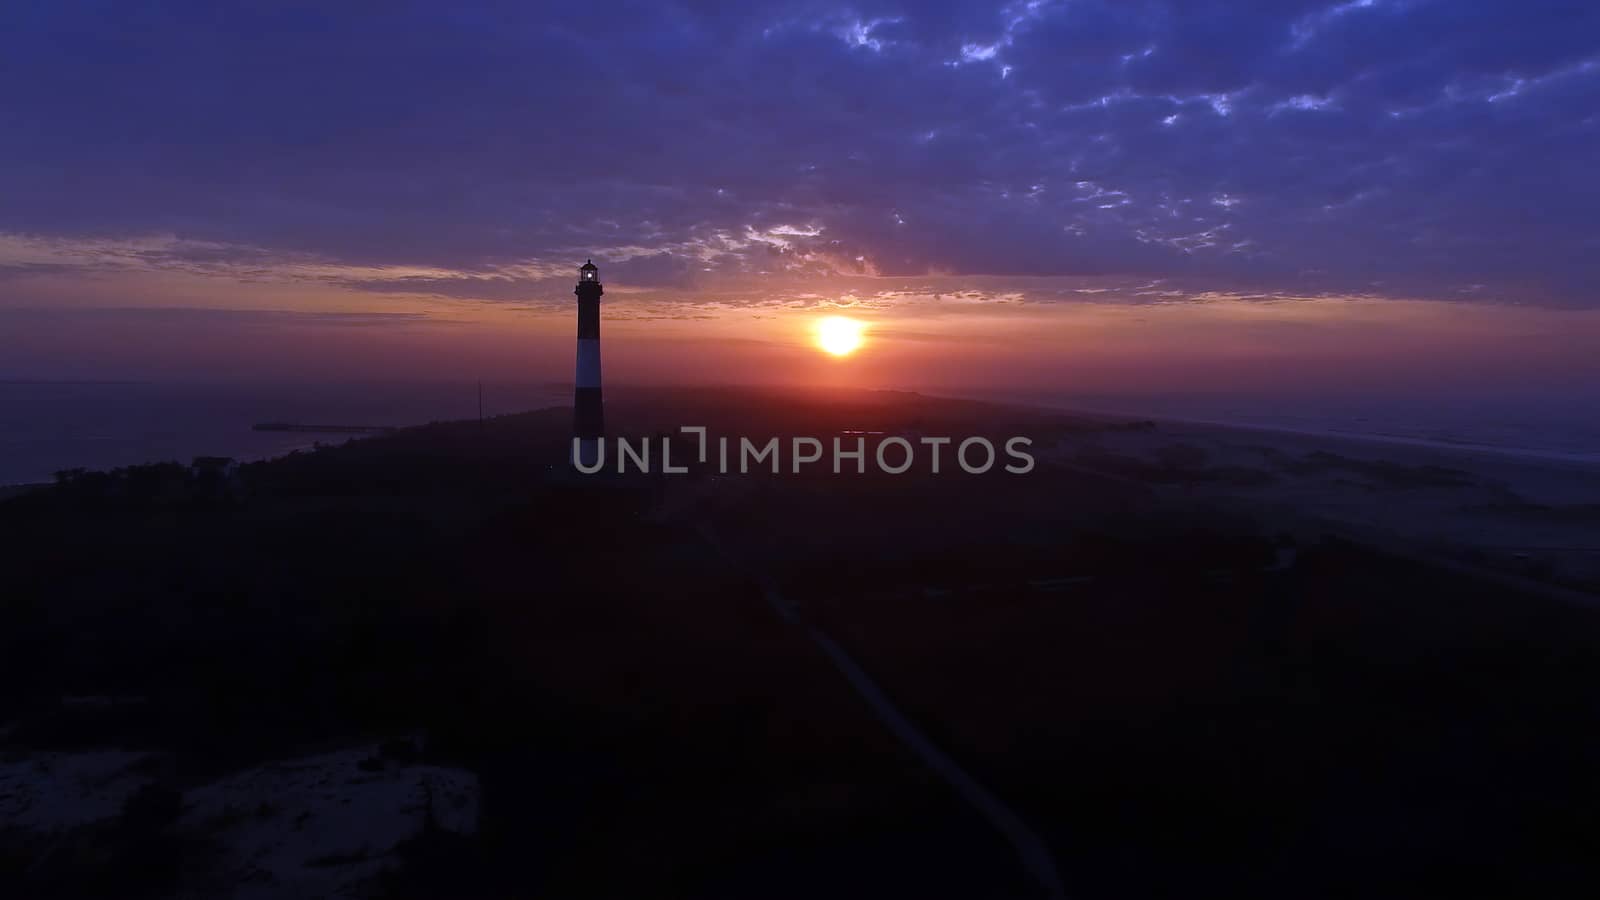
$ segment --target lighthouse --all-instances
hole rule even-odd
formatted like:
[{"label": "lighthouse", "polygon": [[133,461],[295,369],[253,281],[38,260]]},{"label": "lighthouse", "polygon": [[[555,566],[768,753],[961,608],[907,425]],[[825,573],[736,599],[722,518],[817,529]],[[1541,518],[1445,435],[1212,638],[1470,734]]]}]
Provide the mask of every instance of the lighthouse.
[{"label": "lighthouse", "polygon": [[598,269],[590,259],[582,266],[575,292],[578,299],[578,321],[574,410],[574,462],[587,467],[598,464],[604,432],[600,347],[600,300],[603,290],[598,278]]}]

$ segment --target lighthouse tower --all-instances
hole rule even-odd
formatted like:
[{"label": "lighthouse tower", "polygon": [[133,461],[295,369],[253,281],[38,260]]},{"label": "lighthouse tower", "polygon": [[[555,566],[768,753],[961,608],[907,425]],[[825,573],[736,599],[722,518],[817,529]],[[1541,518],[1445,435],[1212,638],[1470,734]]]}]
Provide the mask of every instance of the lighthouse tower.
[{"label": "lighthouse tower", "polygon": [[598,278],[598,269],[590,259],[581,268],[575,292],[578,299],[578,322],[574,411],[574,461],[587,467],[598,463],[604,431],[600,347],[600,300],[603,290]]}]

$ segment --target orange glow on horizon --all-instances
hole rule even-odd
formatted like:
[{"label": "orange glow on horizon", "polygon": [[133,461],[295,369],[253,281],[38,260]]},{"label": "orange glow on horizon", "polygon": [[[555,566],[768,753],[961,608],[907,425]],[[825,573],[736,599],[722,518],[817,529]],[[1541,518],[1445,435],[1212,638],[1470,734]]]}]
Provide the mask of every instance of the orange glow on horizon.
[{"label": "orange glow on horizon", "polygon": [[[1352,392],[1404,386],[1411,390],[1462,391],[1524,385],[1600,385],[1600,310],[1556,308],[1476,300],[1443,301],[1342,297],[1155,302],[1095,294],[1092,299],[1026,299],[1002,283],[935,282],[904,291],[860,290],[853,306],[834,305],[820,290],[802,299],[752,293],[724,302],[683,291],[609,289],[602,314],[607,384],[784,384],[875,389],[1005,391],[1087,394]],[[0,298],[0,375],[89,380],[438,380],[568,384],[573,377],[576,325],[569,282],[515,303],[427,294],[375,293],[288,277],[237,283],[199,274],[132,272],[94,281],[53,274],[28,276],[16,299]]]}]

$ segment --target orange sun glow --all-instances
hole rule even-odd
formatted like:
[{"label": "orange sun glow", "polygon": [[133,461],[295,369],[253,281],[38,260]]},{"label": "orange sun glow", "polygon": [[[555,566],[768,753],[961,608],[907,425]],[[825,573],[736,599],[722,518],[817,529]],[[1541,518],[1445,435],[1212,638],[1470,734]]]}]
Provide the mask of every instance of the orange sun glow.
[{"label": "orange sun glow", "polygon": [[865,328],[864,323],[843,316],[832,316],[821,319],[816,326],[816,342],[818,347],[827,353],[836,356],[847,356],[855,351],[862,345]]}]

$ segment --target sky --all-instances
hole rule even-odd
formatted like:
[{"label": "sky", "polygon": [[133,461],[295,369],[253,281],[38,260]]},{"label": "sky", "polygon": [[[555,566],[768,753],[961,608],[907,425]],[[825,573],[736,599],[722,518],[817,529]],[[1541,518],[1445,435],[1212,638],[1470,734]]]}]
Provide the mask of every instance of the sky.
[{"label": "sky", "polygon": [[[0,7],[0,378],[571,378],[576,266],[591,258],[602,267],[607,379],[805,383],[1086,392],[1205,390],[1600,392],[1600,5],[1587,2],[1434,0],[1031,0],[1008,3],[892,2],[280,2],[23,0]],[[851,315],[868,327],[862,350],[843,358],[817,352],[809,331],[820,315]]]}]

